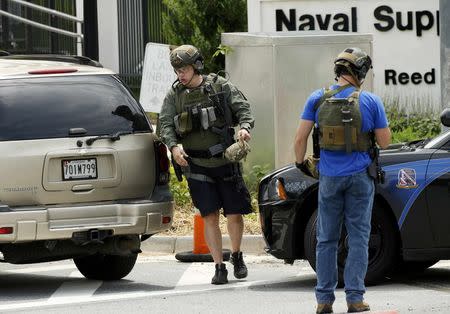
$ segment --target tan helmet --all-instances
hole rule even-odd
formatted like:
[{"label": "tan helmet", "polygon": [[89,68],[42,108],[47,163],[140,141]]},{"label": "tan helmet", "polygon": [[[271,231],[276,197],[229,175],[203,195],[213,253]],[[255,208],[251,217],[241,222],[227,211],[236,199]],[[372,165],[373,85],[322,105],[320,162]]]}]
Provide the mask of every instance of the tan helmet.
[{"label": "tan helmet", "polygon": [[233,144],[228,147],[225,151],[224,155],[227,160],[231,162],[238,162],[246,157],[247,155],[250,151],[250,145],[244,140],[240,139],[240,140]]},{"label": "tan helmet", "polygon": [[191,45],[181,45],[171,51],[170,56],[170,61],[173,68],[176,69],[183,67],[187,65],[192,65],[195,70],[199,71],[203,70],[204,66],[204,59],[200,51],[195,47]]},{"label": "tan helmet", "polygon": [[339,77],[344,68],[357,82],[361,84],[364,80],[367,73],[370,68],[372,68],[372,62],[370,57],[363,51],[360,48],[352,47],[351,48],[347,48],[339,54],[336,58],[334,62],[335,66],[334,70],[335,74]]}]

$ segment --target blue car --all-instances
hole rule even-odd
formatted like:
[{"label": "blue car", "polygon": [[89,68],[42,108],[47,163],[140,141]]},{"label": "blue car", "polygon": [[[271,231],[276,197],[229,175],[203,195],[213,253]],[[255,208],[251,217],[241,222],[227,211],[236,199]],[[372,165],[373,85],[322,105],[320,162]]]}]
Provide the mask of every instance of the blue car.
[{"label": "blue car", "polygon": [[[401,146],[393,146],[380,152],[379,162],[385,172],[385,182],[377,185],[372,215],[369,249],[369,261],[365,284],[375,284],[397,269],[412,271],[421,271],[442,260],[450,260],[450,129],[432,139],[412,142]],[[318,180],[305,174],[293,165],[288,165],[265,176],[260,182],[258,199],[262,231],[267,245],[267,252],[278,258],[290,263],[297,259],[306,259],[315,268],[316,228],[318,201]],[[347,235],[343,225],[338,251],[339,280],[343,282],[343,270],[348,250]],[[441,113],[441,121],[446,127],[450,126],[450,108]]]}]

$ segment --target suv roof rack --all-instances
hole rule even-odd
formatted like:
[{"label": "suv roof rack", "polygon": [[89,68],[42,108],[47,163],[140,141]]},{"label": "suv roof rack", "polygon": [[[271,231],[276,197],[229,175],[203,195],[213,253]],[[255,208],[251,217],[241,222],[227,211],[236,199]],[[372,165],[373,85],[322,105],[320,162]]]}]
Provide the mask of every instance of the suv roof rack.
[{"label": "suv roof rack", "polygon": [[103,67],[101,63],[84,56],[68,55],[46,54],[38,54],[20,55],[16,55],[10,54],[5,51],[0,51],[0,58],[5,59],[29,60],[39,60],[52,61],[67,62],[74,63],[82,65],[87,65],[97,67]]}]

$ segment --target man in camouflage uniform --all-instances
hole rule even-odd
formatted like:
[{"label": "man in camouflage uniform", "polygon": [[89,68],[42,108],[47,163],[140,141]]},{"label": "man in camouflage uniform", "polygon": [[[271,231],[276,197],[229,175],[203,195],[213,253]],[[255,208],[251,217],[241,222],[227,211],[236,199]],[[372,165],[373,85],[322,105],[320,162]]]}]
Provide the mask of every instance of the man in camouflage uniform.
[{"label": "man in camouflage uniform", "polygon": [[170,150],[176,164],[182,167],[184,175],[187,179],[191,196],[195,207],[199,209],[205,224],[205,238],[215,263],[215,273],[211,284],[224,284],[228,282],[226,266],[223,262],[222,247],[222,237],[219,225],[219,211],[222,207],[224,214],[227,218],[227,225],[232,247],[231,262],[234,266],[234,274],[236,278],[246,278],[247,270],[240,249],[243,232],[243,214],[251,213],[251,205],[249,193],[243,181],[239,162],[229,160],[225,158],[225,150],[234,143],[234,127],[238,128],[237,138],[242,141],[250,141],[250,130],[254,124],[249,104],[241,92],[225,78],[215,74],[206,76],[201,74],[204,64],[202,55],[196,47],[189,45],[183,45],[171,51],[170,60],[177,75],[177,79],[165,97],[160,116],[161,138]]}]

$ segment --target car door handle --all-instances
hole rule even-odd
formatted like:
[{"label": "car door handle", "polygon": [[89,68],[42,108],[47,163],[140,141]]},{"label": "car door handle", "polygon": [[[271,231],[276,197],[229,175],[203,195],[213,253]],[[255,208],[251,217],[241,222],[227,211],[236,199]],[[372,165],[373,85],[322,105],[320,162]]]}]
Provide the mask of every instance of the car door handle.
[{"label": "car door handle", "polygon": [[75,185],[72,187],[72,191],[75,192],[87,192],[93,190],[94,188],[92,184],[84,184],[82,185]]}]

